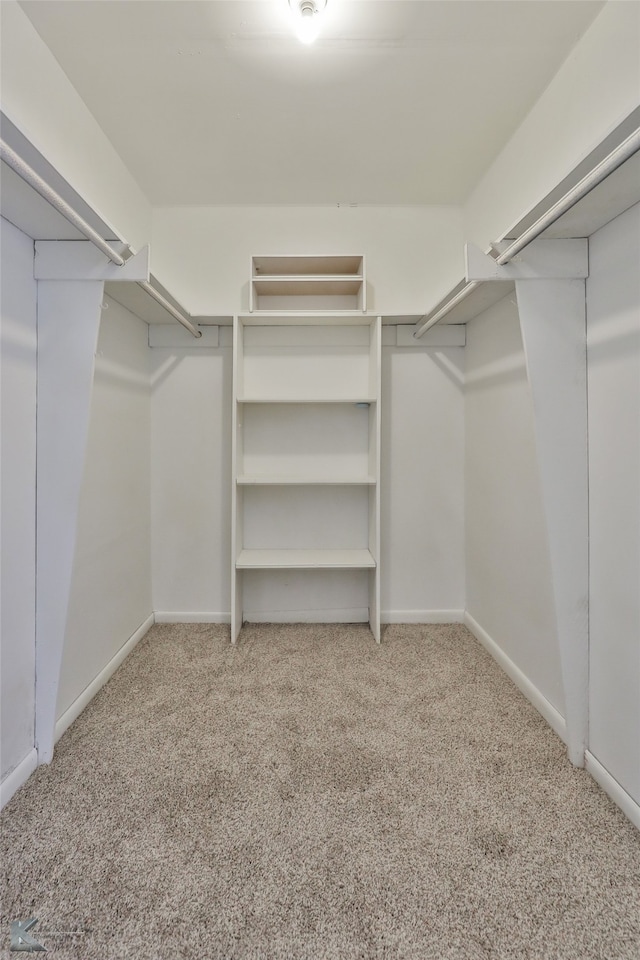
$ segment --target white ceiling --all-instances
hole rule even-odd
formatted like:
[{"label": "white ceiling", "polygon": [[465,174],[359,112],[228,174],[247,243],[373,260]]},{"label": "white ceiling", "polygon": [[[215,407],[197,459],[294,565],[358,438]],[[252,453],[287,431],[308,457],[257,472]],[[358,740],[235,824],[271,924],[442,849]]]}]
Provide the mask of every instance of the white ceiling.
[{"label": "white ceiling", "polygon": [[408,204],[461,203],[531,107],[604,4],[587,0],[328,0],[324,30],[315,45],[305,48],[291,33],[288,0],[25,0],[20,3],[153,205],[241,203],[246,204]]}]

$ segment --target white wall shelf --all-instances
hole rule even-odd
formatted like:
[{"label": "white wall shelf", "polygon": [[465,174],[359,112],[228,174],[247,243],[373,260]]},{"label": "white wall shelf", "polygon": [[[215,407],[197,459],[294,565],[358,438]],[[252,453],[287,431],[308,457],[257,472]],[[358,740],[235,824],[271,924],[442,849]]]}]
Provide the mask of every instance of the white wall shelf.
[{"label": "white wall shelf", "polygon": [[244,476],[238,476],[236,483],[241,486],[260,486],[265,485],[288,486],[370,486],[376,484],[376,478],[372,476],[357,478],[334,477],[320,478],[304,478],[288,476],[270,477]]},{"label": "white wall shelf", "polygon": [[296,397],[280,395],[262,397],[254,396],[239,396],[236,398],[238,403],[245,404],[325,404],[343,404],[368,406],[376,403],[376,398],[373,396],[354,395],[350,396],[343,395],[326,397],[320,396],[304,396]]},{"label": "white wall shelf", "polygon": [[370,569],[376,567],[376,561],[370,551],[366,549],[323,550],[311,549],[288,550],[266,549],[259,550],[247,549],[241,551],[236,562],[236,569],[244,570],[251,569],[301,569],[305,568],[318,569]]},{"label": "white wall shelf", "polygon": [[255,256],[251,258],[251,271],[249,305],[250,312],[280,310],[309,310],[366,311],[366,282],[363,256]]},{"label": "white wall shelf", "polygon": [[[327,609],[327,620],[337,615],[326,595],[328,570],[361,570],[368,583],[369,622],[376,641],[380,638],[379,595],[379,507],[381,318],[352,315],[300,315],[295,317],[274,315],[267,325],[253,315],[234,318],[234,362],[232,528],[232,641],[236,640],[242,625],[245,588],[257,585],[266,609],[285,610],[281,581],[270,581],[268,570],[294,570],[319,571],[312,587],[315,620],[319,609]],[[352,608],[362,607],[361,599],[354,598]],[[245,576],[262,579],[245,584]]]}]

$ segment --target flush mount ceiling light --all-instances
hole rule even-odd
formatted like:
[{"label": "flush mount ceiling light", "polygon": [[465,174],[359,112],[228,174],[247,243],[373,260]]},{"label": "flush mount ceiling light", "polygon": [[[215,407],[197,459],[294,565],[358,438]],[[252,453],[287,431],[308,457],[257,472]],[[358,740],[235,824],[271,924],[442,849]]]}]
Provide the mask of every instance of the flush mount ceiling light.
[{"label": "flush mount ceiling light", "polygon": [[296,34],[301,42],[307,44],[313,43],[318,36],[321,23],[321,15],[326,6],[327,0],[289,0],[289,5],[294,17],[294,27]]}]

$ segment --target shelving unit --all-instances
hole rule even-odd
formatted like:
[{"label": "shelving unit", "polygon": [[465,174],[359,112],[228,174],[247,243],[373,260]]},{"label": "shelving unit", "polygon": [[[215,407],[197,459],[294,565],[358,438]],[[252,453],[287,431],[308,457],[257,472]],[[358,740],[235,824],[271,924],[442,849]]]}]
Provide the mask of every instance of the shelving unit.
[{"label": "shelving unit", "polygon": [[275,311],[295,309],[311,310],[366,311],[366,285],[364,256],[254,256],[251,260],[249,311]]},{"label": "shelving unit", "polygon": [[234,360],[232,534],[232,639],[235,643],[244,619],[244,578],[251,571],[303,570],[318,578],[312,588],[322,597],[324,571],[360,571],[367,578],[368,618],[375,641],[380,641],[379,602],[379,511],[381,318],[356,314],[334,315],[281,314],[273,317],[241,316],[234,318]]}]

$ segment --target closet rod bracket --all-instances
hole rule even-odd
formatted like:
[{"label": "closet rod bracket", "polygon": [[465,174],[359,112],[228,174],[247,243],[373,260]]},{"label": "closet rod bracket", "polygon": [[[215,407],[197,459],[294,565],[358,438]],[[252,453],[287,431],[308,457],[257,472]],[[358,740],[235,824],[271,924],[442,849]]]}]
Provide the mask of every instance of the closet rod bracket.
[{"label": "closet rod bracket", "polygon": [[[148,244],[132,256],[121,266],[116,265],[89,240],[58,241],[54,240],[39,240],[35,244],[34,276],[36,280],[92,280],[132,282],[148,281],[150,274],[150,250]],[[119,245],[125,253],[127,247],[123,244]]]},{"label": "closet rod bracket", "polygon": [[[484,253],[472,243],[465,244],[465,277],[468,282],[480,283],[485,282],[546,279],[585,279],[588,275],[588,239],[539,239],[532,242],[512,260],[504,264],[490,255]],[[507,240],[493,246],[499,253],[502,248],[508,248],[511,242]]]}]

